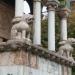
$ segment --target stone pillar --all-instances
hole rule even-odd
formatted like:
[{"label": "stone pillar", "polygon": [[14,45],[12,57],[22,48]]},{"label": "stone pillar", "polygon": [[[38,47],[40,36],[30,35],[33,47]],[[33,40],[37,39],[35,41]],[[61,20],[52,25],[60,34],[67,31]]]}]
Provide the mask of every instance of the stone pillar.
[{"label": "stone pillar", "polygon": [[68,75],[72,75],[72,67],[68,67]]},{"label": "stone pillar", "polygon": [[55,50],[55,8],[57,7],[58,3],[59,2],[53,1],[49,1],[47,2],[48,14],[48,50],[56,51]]},{"label": "stone pillar", "polygon": [[24,8],[24,0],[15,0],[15,17],[22,16],[23,16]]},{"label": "stone pillar", "polygon": [[66,8],[62,8],[59,13],[60,21],[61,19],[60,24],[60,33],[61,31],[60,36],[61,40],[67,40],[67,19],[69,12],[70,11]]},{"label": "stone pillar", "polygon": [[33,44],[36,45],[41,45],[41,0],[34,0],[34,22],[33,26],[34,24],[33,29],[33,33],[34,31],[33,38]]},{"label": "stone pillar", "polygon": [[63,40],[67,40],[67,19],[66,18],[62,18],[61,21],[61,27],[60,25],[61,29],[60,27],[61,33],[61,37],[60,35],[62,41]]},{"label": "stone pillar", "polygon": [[59,63],[59,75],[62,75],[62,67]]}]

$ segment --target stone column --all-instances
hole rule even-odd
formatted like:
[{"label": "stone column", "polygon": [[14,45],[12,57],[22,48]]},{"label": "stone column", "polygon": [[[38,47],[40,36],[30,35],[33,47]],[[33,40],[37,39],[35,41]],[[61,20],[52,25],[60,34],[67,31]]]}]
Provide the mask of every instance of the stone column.
[{"label": "stone column", "polygon": [[61,37],[60,35],[62,41],[63,40],[67,40],[67,19],[66,18],[62,18],[61,21],[61,27],[60,25],[61,29],[60,27],[61,33]]},{"label": "stone column", "polygon": [[67,66],[63,65],[62,66],[62,75],[68,75],[68,70]]},{"label": "stone column", "polygon": [[68,67],[68,75],[72,75],[72,67]]},{"label": "stone column", "polygon": [[15,17],[22,16],[23,16],[24,8],[24,0],[15,0]]},{"label": "stone column", "polygon": [[41,0],[34,0],[34,21],[33,26],[34,24],[33,29],[33,33],[34,31],[33,38],[33,44],[36,45],[41,45]]},{"label": "stone column", "polygon": [[49,1],[47,2],[48,14],[48,50],[56,51],[55,50],[55,8],[57,7],[58,3],[57,1]]},{"label": "stone column", "polygon": [[60,8],[59,16],[61,21],[60,22],[60,33],[61,31],[60,36],[61,40],[67,40],[67,19],[69,12],[70,11],[66,8],[62,8],[61,10]]}]

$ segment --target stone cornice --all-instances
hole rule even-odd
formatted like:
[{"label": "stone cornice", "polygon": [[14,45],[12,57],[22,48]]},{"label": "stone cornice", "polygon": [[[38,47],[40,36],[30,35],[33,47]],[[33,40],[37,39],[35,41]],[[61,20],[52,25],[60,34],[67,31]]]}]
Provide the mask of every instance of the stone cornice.
[{"label": "stone cornice", "polygon": [[[57,53],[52,51],[48,51],[48,50],[42,47],[38,46],[36,46],[27,42],[21,41],[16,41],[18,42],[14,41],[13,44],[11,41],[10,43],[6,42],[0,43],[0,52],[14,51],[22,50],[26,50],[24,51],[29,52],[38,56],[42,57],[46,59],[48,59],[57,63],[60,64],[68,66],[75,66],[75,61],[70,60],[67,58],[63,56],[58,55]],[[12,41],[13,41],[13,40],[12,39]]]}]

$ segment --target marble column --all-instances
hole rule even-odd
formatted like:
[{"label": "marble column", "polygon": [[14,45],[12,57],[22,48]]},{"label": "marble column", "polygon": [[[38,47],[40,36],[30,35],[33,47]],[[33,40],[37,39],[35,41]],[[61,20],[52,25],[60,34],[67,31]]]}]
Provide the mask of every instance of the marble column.
[{"label": "marble column", "polygon": [[72,75],[72,67],[68,67],[68,75]]},{"label": "marble column", "polygon": [[59,2],[53,1],[54,2],[48,1],[47,3],[48,15],[48,50],[56,51],[55,50],[55,8],[57,7],[58,3]]},{"label": "marble column", "polygon": [[66,18],[62,18],[61,21],[61,27],[60,25],[61,29],[60,27],[61,33],[61,40],[67,40],[67,19]]},{"label": "marble column", "polygon": [[41,0],[34,0],[34,17],[33,30],[34,34],[33,35],[33,44],[36,45],[41,45]]},{"label": "marble column", "polygon": [[23,16],[24,10],[24,0],[15,0],[15,17],[22,16]]},{"label": "marble column", "polygon": [[60,35],[60,39],[63,40],[67,40],[67,19],[69,14],[69,10],[66,8],[62,8],[59,13],[60,21],[60,33],[61,31]]}]

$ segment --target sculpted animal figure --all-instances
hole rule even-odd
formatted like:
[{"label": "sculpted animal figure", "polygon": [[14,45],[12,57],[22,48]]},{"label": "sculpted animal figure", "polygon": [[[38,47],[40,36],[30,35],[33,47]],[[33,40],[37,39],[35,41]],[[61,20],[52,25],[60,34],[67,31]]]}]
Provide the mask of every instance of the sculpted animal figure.
[{"label": "sculpted animal figure", "polygon": [[8,42],[1,45],[6,45],[6,44],[10,47],[14,49],[18,47],[22,46],[26,43],[27,44],[31,44],[30,35],[30,30],[29,23],[30,25],[33,19],[33,15],[27,14],[29,15],[25,14],[23,15],[25,16],[14,18],[13,21],[13,26],[11,30],[11,39],[7,41]]},{"label": "sculpted animal figure", "polygon": [[11,30],[11,39],[30,39],[30,28],[28,24],[32,22],[32,20],[33,16],[28,14],[29,15],[25,15],[21,18],[17,18],[13,19],[13,22],[14,24]]},{"label": "sculpted animal figure", "polygon": [[72,45],[75,44],[75,39],[73,38],[68,38],[68,40],[62,41],[58,43],[62,46],[59,47],[59,49],[57,53],[61,55],[66,57],[71,60],[74,60],[72,56],[73,49]]}]

